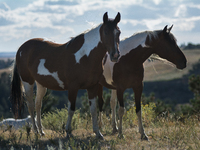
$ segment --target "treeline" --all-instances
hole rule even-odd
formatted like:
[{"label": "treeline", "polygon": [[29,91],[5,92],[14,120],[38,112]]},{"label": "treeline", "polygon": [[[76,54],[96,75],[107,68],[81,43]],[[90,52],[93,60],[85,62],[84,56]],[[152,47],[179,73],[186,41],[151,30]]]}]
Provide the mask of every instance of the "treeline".
[{"label": "treeline", "polygon": [[181,46],[179,47],[183,50],[189,50],[200,49],[200,44],[194,44],[190,42],[186,45],[184,44],[179,45]]}]

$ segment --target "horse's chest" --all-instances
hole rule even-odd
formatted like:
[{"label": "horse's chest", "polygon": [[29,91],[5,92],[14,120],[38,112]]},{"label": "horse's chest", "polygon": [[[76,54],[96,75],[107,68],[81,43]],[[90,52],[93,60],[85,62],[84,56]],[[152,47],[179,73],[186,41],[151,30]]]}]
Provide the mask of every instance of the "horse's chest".
[{"label": "horse's chest", "polygon": [[104,67],[103,76],[104,76],[107,83],[107,84],[112,85],[113,81],[113,68],[115,63],[114,63],[109,60],[105,63]]}]

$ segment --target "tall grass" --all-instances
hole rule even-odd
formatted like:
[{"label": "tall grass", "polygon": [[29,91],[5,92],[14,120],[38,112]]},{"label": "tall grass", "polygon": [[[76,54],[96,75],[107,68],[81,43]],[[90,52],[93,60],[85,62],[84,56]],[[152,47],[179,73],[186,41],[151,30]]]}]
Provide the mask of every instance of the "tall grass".
[{"label": "tall grass", "polygon": [[119,139],[117,135],[112,135],[111,116],[103,115],[103,127],[101,130],[105,140],[97,140],[94,135],[92,131],[92,124],[91,117],[86,114],[81,114],[80,110],[76,110],[73,118],[72,125],[73,130],[72,132],[73,136],[68,139],[66,138],[65,125],[67,120],[67,116],[68,112],[66,108],[58,110],[52,113],[47,113],[43,115],[42,123],[45,129],[44,130],[46,134],[45,137],[40,137],[39,135],[35,135],[32,131],[30,134],[26,128],[17,131],[13,130],[0,130],[0,149],[13,149],[11,150],[21,149],[25,150],[26,149],[37,150],[42,149],[46,150],[85,149],[154,149],[200,149],[200,139],[199,141],[200,133],[200,127],[198,119],[196,116],[191,116],[183,121],[179,118],[182,118],[169,113],[164,113],[161,115],[157,116],[153,109],[156,107],[154,103],[150,103],[142,106],[142,112],[143,122],[146,133],[149,137],[149,142],[143,141],[140,140],[140,135],[138,132],[138,124],[137,117],[135,113],[135,107],[131,107],[125,114],[123,118],[123,129],[124,139]]}]

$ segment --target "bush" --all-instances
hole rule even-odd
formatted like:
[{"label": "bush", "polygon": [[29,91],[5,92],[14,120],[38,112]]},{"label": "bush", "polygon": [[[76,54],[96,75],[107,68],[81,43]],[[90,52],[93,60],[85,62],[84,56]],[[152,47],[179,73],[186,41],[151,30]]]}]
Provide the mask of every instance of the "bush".
[{"label": "bush", "polygon": [[[148,104],[144,104],[146,105],[141,104],[143,124],[147,126],[149,126],[153,120],[154,120],[156,116],[155,109],[156,106],[155,103],[151,102]],[[123,120],[125,124],[126,127],[127,125],[131,127],[133,127],[138,125],[138,119],[136,113],[135,114],[136,107],[134,106],[135,107],[131,107],[125,114],[123,118]]]},{"label": "bush", "polygon": [[188,80],[189,85],[189,89],[193,92],[194,96],[192,100],[191,98],[189,105],[188,104],[186,105],[181,106],[181,110],[184,116],[185,115],[189,115],[187,116],[194,115],[198,115],[198,118],[200,118],[200,76],[198,75],[191,75],[189,78],[189,82]]}]

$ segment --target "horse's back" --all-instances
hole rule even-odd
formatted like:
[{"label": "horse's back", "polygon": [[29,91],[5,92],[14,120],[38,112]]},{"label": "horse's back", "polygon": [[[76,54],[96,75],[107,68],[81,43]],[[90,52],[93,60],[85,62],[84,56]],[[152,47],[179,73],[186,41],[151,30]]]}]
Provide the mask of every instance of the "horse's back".
[{"label": "horse's back", "polygon": [[18,50],[16,56],[16,60],[18,71],[22,80],[29,83],[29,84],[33,84],[35,80],[33,76],[34,76],[34,71],[35,73],[37,72],[37,68],[39,64],[41,58],[45,58],[51,56],[55,57],[56,53],[56,49],[58,49],[63,46],[62,44],[58,44],[50,41],[47,41],[41,38],[34,38],[36,39],[31,39],[27,41],[23,44],[21,46]]}]

